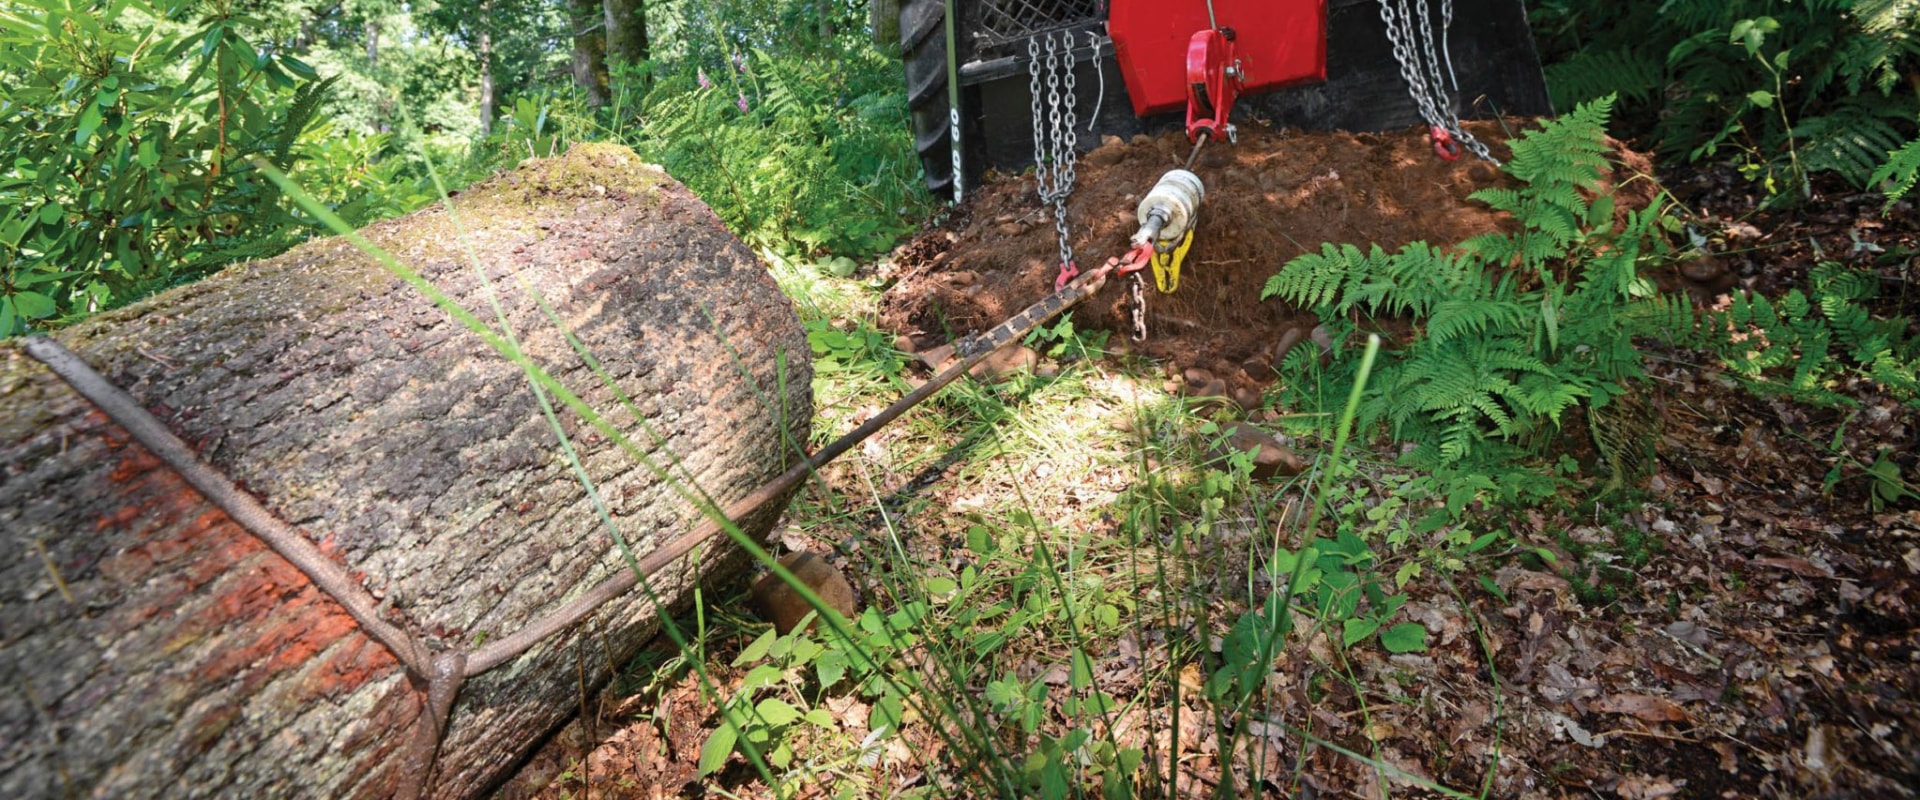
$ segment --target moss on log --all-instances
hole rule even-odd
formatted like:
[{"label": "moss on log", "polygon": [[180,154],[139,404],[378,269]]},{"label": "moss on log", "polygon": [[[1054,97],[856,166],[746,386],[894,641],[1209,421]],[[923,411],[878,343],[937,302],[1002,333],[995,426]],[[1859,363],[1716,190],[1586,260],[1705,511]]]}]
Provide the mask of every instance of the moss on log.
[{"label": "moss on log", "polygon": [[[385,797],[395,790],[424,694],[383,647],[360,632],[344,611],[13,343],[0,342],[0,539],[10,554],[0,571],[0,796]],[[383,603],[382,614],[436,650],[509,634],[624,567],[519,369],[348,242],[323,239],[61,331],[55,337],[146,406],[199,454],[340,562]],[[561,158],[533,162],[454,198],[455,215],[438,206],[362,232],[488,322],[493,291],[528,355],[628,434],[653,461],[724,505],[795,464],[812,416],[806,341],[793,309],[757,260],[689,191],[620,147],[582,146]],[[641,590],[515,660],[466,682],[454,709],[432,794],[464,798],[484,792],[577,706],[582,672],[596,686],[658,629],[656,610]],[[564,408],[559,415],[619,527],[641,556],[700,517],[675,487]],[[673,602],[738,552],[721,542],[651,582],[662,602]],[[575,333],[631,403],[623,402],[563,339]],[[781,510],[774,503],[742,527],[761,537]]]}]

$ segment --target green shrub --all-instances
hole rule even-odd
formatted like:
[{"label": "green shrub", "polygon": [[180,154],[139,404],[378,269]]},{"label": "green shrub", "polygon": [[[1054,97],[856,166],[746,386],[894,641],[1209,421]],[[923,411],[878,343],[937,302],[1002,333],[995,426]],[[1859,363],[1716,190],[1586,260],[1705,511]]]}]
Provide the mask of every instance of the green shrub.
[{"label": "green shrub", "polygon": [[255,23],[216,5],[192,27],[181,25],[203,6],[191,0],[114,0],[17,0],[0,9],[0,335],[15,334],[53,318],[102,310],[240,259],[277,253],[304,233],[305,223],[283,204],[278,190],[253,168],[255,158],[287,170],[297,161],[296,143],[313,118],[328,85],[306,65],[281,53],[257,50],[241,34]]},{"label": "green shrub", "polygon": [[897,63],[856,35],[833,38],[829,55],[784,54],[754,49],[737,58],[703,68],[692,62],[656,72],[632,128],[615,120],[615,130],[645,157],[657,161],[710,204],[734,232],[751,243],[798,256],[844,255],[861,259],[885,251],[931,210],[933,202],[921,185]]}]

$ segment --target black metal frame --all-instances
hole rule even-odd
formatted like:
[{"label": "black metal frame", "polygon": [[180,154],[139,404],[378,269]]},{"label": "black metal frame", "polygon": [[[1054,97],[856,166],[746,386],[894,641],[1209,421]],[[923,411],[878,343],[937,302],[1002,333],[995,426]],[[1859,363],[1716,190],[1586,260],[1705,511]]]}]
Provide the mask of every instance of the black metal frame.
[{"label": "black metal frame", "polygon": [[[1027,125],[1011,124],[1030,115],[1026,42],[1031,36],[1059,30],[1094,31],[1104,40],[1108,0],[955,0],[959,29],[955,35],[962,108],[962,137],[967,157],[966,184],[973,187],[986,169],[1017,170],[1032,164],[1031,133]],[[1400,77],[1375,0],[1330,0],[1328,7],[1328,81],[1239,100],[1235,119],[1251,119],[1278,127],[1380,131],[1422,124]],[[1454,109],[1462,118],[1501,115],[1548,115],[1552,113],[1522,0],[1455,0],[1456,16],[1450,43],[1461,84]],[[1177,113],[1142,119],[1133,116],[1109,43],[1096,51],[1085,44],[1075,49],[1080,63],[1076,82],[1083,121],[1097,105],[1101,113],[1078,138],[1083,149],[1098,146],[1102,135],[1128,136],[1177,129],[1183,122]],[[989,16],[999,20],[999,28],[987,27]],[[1103,76],[1107,94],[1099,96]]]}]

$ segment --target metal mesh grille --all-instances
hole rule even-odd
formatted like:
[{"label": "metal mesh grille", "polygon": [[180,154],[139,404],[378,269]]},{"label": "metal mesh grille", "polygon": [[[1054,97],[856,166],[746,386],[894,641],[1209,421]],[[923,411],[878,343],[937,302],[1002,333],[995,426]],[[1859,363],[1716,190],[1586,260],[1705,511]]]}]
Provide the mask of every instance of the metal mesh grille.
[{"label": "metal mesh grille", "polygon": [[1098,20],[1100,0],[989,0],[984,5],[981,21],[981,35],[991,44],[1005,43],[1063,27]]}]

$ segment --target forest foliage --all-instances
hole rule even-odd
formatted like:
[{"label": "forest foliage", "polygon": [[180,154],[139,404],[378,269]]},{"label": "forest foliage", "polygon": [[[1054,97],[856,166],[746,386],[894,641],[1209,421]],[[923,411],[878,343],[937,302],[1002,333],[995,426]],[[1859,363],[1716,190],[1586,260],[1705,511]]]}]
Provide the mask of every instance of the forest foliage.
[{"label": "forest foliage", "polygon": [[1809,173],[1833,172],[1859,187],[1881,189],[1896,197],[1911,189],[1920,166],[1920,2],[1909,0],[1673,0],[1661,3],[1612,3],[1589,0],[1537,0],[1529,5],[1555,107],[1564,108],[1612,94],[1621,99],[1613,130],[1623,137],[1641,138],[1670,160],[1701,161],[1732,160],[1771,193],[1797,199],[1807,195]]},{"label": "forest foliage", "polygon": [[515,0],[348,0],[2,0],[0,18],[0,336],[60,324],[201,277],[231,262],[273,255],[322,230],[262,177],[260,163],[284,172],[354,226],[403,213],[435,200],[434,171],[448,190],[581,140],[622,141],[691,185],[744,239],[788,256],[865,258],[890,246],[932,207],[919,184],[896,63],[868,40],[865,3],[756,1],[630,3],[643,42],[650,27],[653,43],[644,60],[608,54],[602,6]]}]

